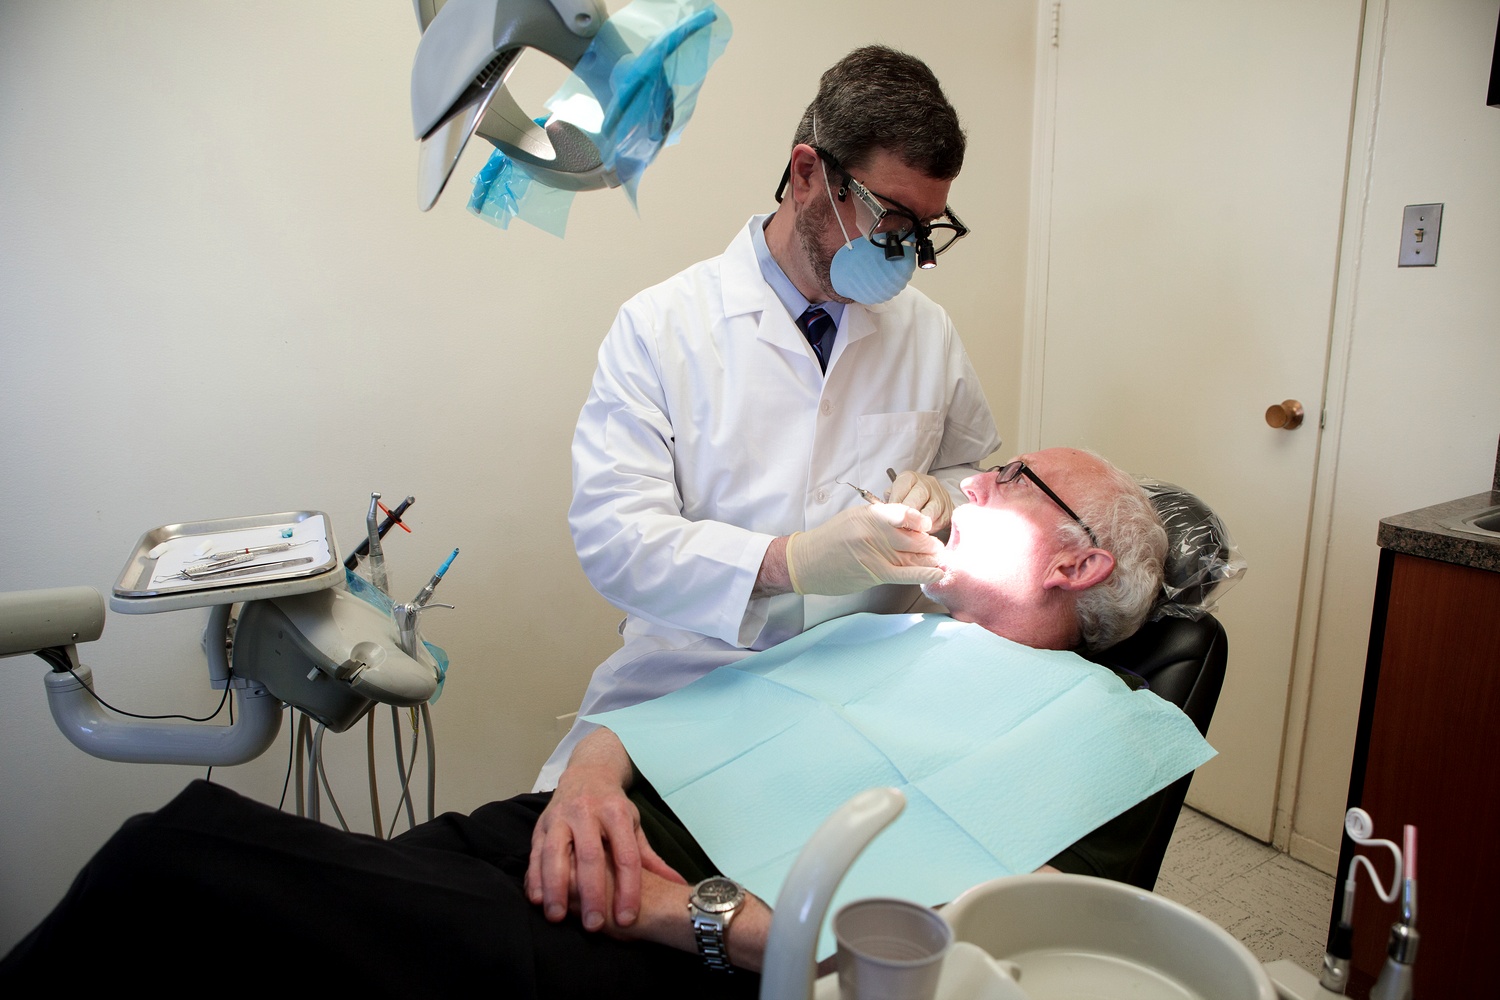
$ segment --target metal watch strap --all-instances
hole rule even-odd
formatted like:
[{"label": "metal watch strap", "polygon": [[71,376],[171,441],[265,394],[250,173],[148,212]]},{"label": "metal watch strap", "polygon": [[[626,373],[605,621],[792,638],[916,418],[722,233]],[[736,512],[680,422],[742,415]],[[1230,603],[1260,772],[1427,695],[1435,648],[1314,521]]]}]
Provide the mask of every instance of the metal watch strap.
[{"label": "metal watch strap", "polygon": [[694,933],[699,953],[707,966],[718,971],[731,972],[733,967],[728,958],[726,939],[726,927],[717,922],[696,917],[694,921]]}]

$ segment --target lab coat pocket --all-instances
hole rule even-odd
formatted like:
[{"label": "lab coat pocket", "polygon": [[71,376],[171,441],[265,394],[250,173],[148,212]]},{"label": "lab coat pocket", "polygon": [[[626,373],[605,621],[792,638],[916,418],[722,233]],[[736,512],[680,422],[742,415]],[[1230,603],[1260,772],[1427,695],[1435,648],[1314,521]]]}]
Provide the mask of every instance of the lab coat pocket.
[{"label": "lab coat pocket", "polygon": [[865,415],[859,417],[859,475],[867,482],[885,482],[887,468],[899,473],[908,469],[924,472],[929,469],[941,443],[944,423],[942,411],[908,411]]}]

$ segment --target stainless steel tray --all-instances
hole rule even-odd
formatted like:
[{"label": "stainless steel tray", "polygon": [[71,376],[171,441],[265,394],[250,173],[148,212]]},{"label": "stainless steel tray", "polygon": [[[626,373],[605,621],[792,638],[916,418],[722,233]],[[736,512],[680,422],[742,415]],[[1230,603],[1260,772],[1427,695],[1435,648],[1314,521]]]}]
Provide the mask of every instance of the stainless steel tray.
[{"label": "stainless steel tray", "polygon": [[[345,579],[329,517],[320,511],[297,511],[164,525],[143,533],[121,572],[110,600],[111,610],[129,614],[153,613],[307,593],[335,585]],[[178,568],[202,557],[204,552],[272,544],[292,540],[297,546],[283,553],[267,553],[236,568],[251,571],[220,579],[175,579]],[[262,573],[252,572],[257,564],[310,556],[310,561],[292,566],[269,567]]]}]

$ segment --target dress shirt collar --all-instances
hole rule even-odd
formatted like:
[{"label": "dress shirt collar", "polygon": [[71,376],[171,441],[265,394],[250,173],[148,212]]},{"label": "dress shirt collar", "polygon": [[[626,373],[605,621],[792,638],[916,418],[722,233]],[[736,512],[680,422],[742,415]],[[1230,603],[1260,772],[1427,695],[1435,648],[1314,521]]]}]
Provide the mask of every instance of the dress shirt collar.
[{"label": "dress shirt collar", "polygon": [[[750,223],[751,238],[757,261],[764,278],[795,322],[811,304],[795,286],[772,256],[764,235],[764,228],[770,219],[769,215],[754,216]],[[834,301],[819,303],[837,325],[841,322],[845,304]]]}]

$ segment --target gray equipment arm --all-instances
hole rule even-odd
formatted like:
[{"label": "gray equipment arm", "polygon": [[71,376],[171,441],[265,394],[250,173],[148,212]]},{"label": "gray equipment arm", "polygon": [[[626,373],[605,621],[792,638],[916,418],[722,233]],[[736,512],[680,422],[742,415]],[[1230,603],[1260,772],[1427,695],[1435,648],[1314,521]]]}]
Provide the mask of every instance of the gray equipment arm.
[{"label": "gray equipment arm", "polygon": [[56,589],[0,593],[0,656],[29,655],[43,649],[63,647],[97,640],[102,635],[105,613],[103,598],[90,587],[78,586]]}]

